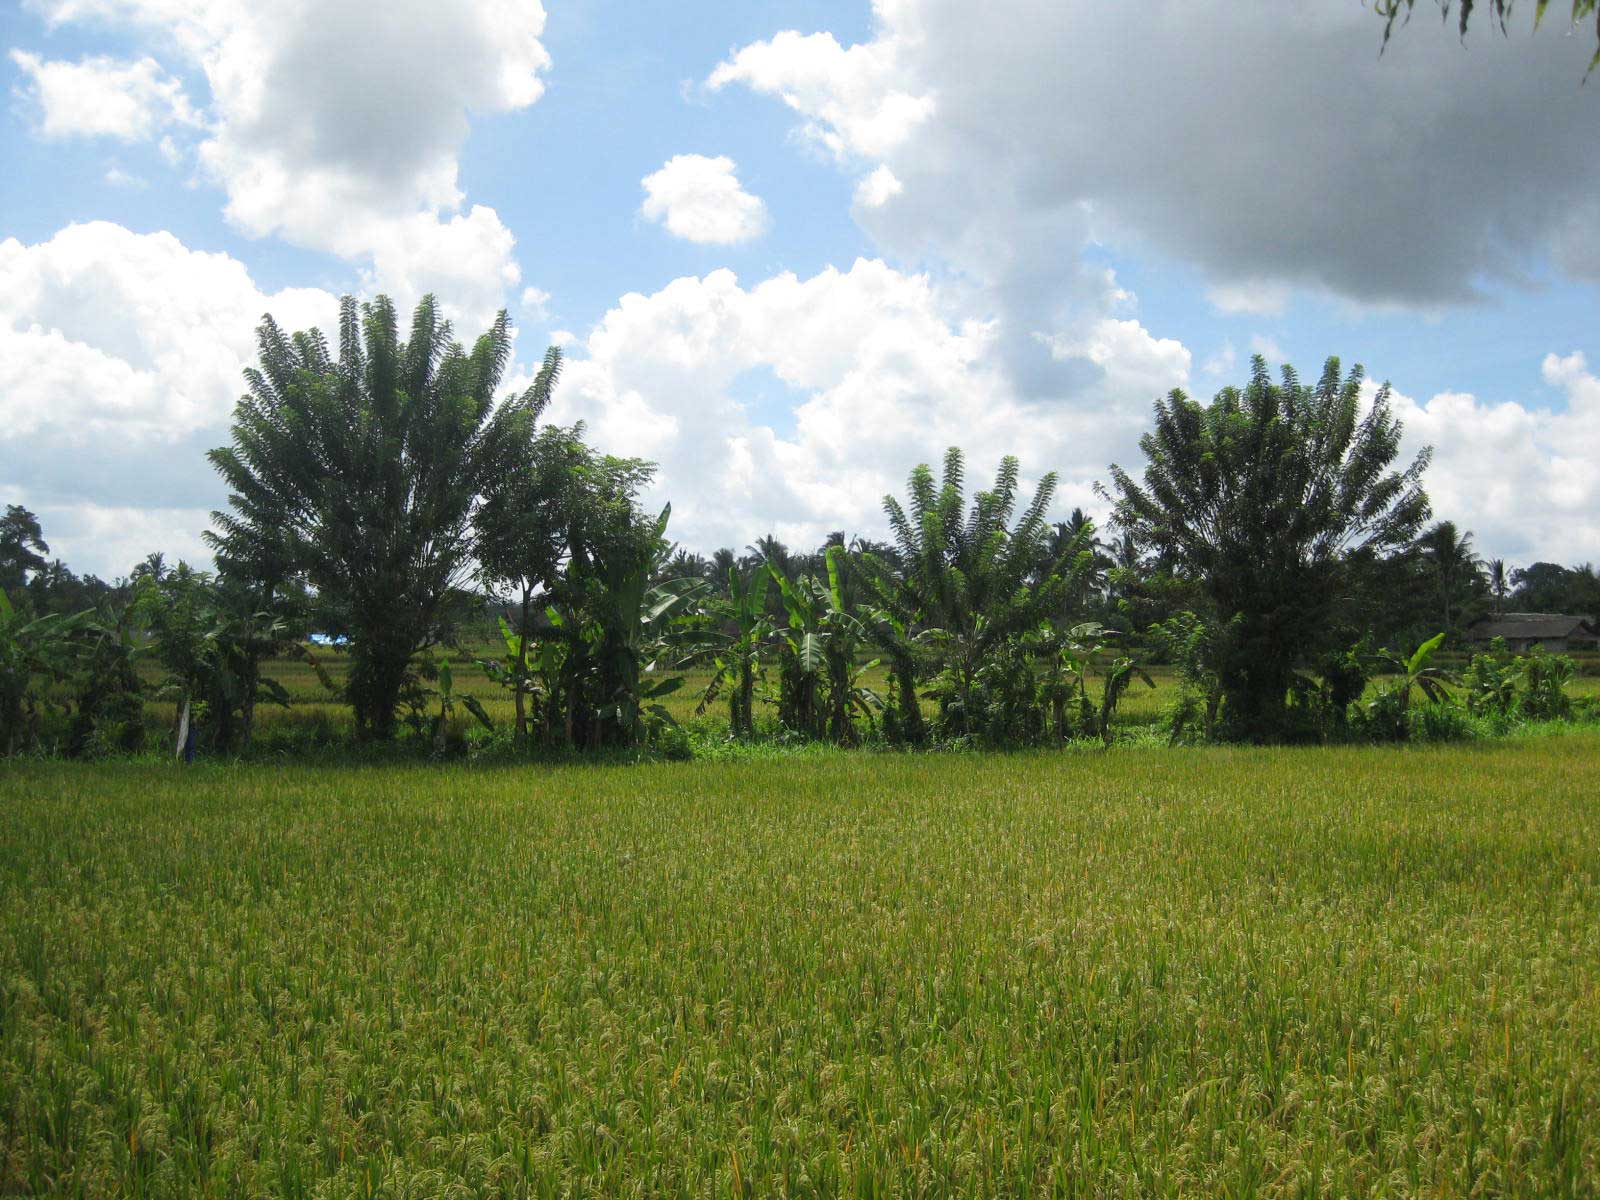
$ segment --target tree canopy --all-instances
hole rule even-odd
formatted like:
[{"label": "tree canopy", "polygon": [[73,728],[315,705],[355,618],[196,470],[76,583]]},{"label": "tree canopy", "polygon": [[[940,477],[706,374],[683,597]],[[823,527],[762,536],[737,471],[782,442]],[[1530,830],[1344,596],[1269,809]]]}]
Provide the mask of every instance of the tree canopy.
[{"label": "tree canopy", "polygon": [[1278,737],[1294,671],[1327,644],[1338,604],[1350,596],[1350,566],[1409,546],[1431,511],[1420,479],[1430,457],[1426,450],[1404,469],[1389,469],[1399,453],[1401,427],[1392,414],[1386,385],[1363,413],[1360,367],[1343,376],[1338,358],[1330,358],[1317,385],[1305,385],[1288,365],[1275,383],[1258,355],[1247,387],[1222,389],[1209,406],[1192,401],[1179,389],[1155,403],[1155,427],[1139,441],[1147,460],[1141,481],[1114,463],[1115,521],[1124,531],[1202,583],[1217,623],[1227,631],[1219,668],[1228,721],[1239,737]]},{"label": "tree canopy", "polygon": [[269,315],[258,330],[260,368],[246,371],[248,391],[236,407],[232,443],[209,454],[230,489],[230,511],[212,514],[219,532],[209,537],[221,560],[259,578],[302,573],[353,646],[349,690],[361,733],[378,738],[390,737],[413,654],[436,639],[447,596],[470,569],[474,542],[472,517],[479,498],[513,471],[547,394],[536,383],[525,395],[496,406],[494,396],[511,351],[510,325],[504,311],[468,352],[457,342],[430,295],[418,303],[408,338],[402,339],[394,305],[386,296],[360,306],[348,295],[341,301],[336,358],[317,329],[286,336]]}]

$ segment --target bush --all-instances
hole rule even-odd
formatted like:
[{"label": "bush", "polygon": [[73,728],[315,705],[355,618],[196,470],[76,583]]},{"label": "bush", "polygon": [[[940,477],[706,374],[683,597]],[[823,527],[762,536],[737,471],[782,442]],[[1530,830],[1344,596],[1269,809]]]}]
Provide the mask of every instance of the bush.
[{"label": "bush", "polygon": [[1536,648],[1522,661],[1521,676],[1523,688],[1520,704],[1523,715],[1532,720],[1558,720],[1569,719],[1572,713],[1572,702],[1565,689],[1577,671],[1574,661],[1566,655],[1550,655]]},{"label": "bush", "polygon": [[650,734],[650,744],[664,758],[669,761],[690,761],[694,757],[692,741],[689,732],[680,725],[669,721],[659,720],[652,723]]},{"label": "bush", "polygon": [[1429,743],[1450,742],[1468,740],[1477,736],[1478,731],[1469,715],[1460,706],[1447,702],[1414,705],[1409,711],[1408,734],[1410,741]]}]

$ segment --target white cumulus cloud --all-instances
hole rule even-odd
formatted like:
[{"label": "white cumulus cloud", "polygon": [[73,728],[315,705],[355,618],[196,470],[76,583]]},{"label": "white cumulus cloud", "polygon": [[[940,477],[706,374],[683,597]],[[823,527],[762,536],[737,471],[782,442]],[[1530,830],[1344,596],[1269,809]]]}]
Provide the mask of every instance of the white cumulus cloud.
[{"label": "white cumulus cloud", "polygon": [[289,0],[266,6],[235,0],[37,0],[50,23],[87,22],[134,28],[205,76],[210,92],[205,135],[196,148],[201,167],[226,193],[226,215],[252,237],[274,236],[351,261],[365,272],[364,283],[392,291],[403,305],[432,287],[465,323],[481,324],[521,279],[512,236],[493,208],[468,204],[459,184],[459,155],[472,115],[520,110],[540,99],[549,58],[541,40],[546,16],[538,0],[402,0],[378,7],[361,0]]},{"label": "white cumulus cloud", "polygon": [[711,157],[695,154],[674,155],[661,168],[640,180],[646,194],[640,210],[645,217],[664,225],[675,236],[701,244],[732,244],[750,240],[764,234],[769,224],[766,207],[760,198],[744,190],[737,177],[735,161],[725,156]]},{"label": "white cumulus cloud", "polygon": [[[882,533],[881,496],[902,488],[907,471],[919,461],[936,461],[950,444],[967,449],[974,472],[988,473],[1003,454],[1018,453],[1030,478],[1054,468],[1062,473],[1060,511],[1094,503],[1092,486],[1109,460],[1136,440],[1154,396],[1186,382],[1189,352],[1130,321],[1096,322],[1066,351],[1095,357],[1103,371],[1078,408],[1038,405],[1019,398],[994,360],[995,324],[961,317],[955,304],[926,276],[903,273],[877,260],[857,260],[847,272],[830,267],[806,279],[786,272],[745,288],[727,269],[676,280],[652,295],[626,295],[574,350],[551,414],[553,421],[585,420],[596,443],[612,452],[642,455],[662,464],[656,498],[674,502],[673,537],[701,549],[742,544],[771,529],[795,545],[813,545],[833,529]],[[798,397],[792,428],[780,427],[742,402],[739,381],[751,370],[767,371]]]},{"label": "white cumulus cloud", "polygon": [[[69,226],[42,243],[0,240],[0,474],[16,498],[44,517],[47,540],[75,568],[105,575],[124,572],[145,553],[157,549],[194,555],[209,509],[222,503],[224,492],[204,457],[205,450],[225,442],[234,403],[243,390],[242,369],[255,358],[254,331],[263,313],[271,311],[287,329],[330,325],[336,311],[336,298],[315,288],[262,292],[241,263],[225,254],[194,251],[168,233],[140,234],[106,221]],[[150,540],[183,524],[186,539]]]},{"label": "white cumulus cloud", "polygon": [[880,158],[904,142],[912,130],[935,112],[935,97],[926,89],[905,90],[900,84],[910,37],[886,37],[846,48],[829,33],[802,34],[785,30],[769,40],[748,45],[713,70],[706,85],[715,91],[737,82],[778,98],[806,119],[802,133],[841,160],[853,156]]},{"label": "white cumulus cloud", "polygon": [[155,60],[148,57],[127,61],[99,56],[72,61],[48,60],[21,50],[13,50],[10,56],[25,79],[18,90],[38,111],[38,132],[45,138],[57,139],[78,136],[109,137],[126,142],[146,141],[171,125],[197,125],[198,118],[179,81],[169,76]]}]

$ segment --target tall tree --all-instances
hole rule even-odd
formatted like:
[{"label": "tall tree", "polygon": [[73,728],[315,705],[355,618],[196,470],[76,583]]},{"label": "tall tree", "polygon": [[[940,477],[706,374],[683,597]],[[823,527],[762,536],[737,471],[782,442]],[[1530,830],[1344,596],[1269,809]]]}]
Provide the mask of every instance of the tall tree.
[{"label": "tall tree", "polygon": [[1430,510],[1420,479],[1431,455],[1426,450],[1402,470],[1390,470],[1399,453],[1401,426],[1393,415],[1386,385],[1363,416],[1360,367],[1343,377],[1338,358],[1330,358],[1317,385],[1306,386],[1287,365],[1276,384],[1258,355],[1247,387],[1222,390],[1205,406],[1176,390],[1155,405],[1155,427],[1139,441],[1147,461],[1141,482],[1114,464],[1115,521],[1122,529],[1202,583],[1219,625],[1230,631],[1219,669],[1226,719],[1233,736],[1262,741],[1285,733],[1286,698],[1295,669],[1324,648],[1337,606],[1346,600],[1350,560],[1388,553],[1412,542]]},{"label": "tall tree", "polygon": [[43,539],[42,530],[34,514],[22,505],[9,504],[0,520],[0,589],[5,590],[15,603],[21,601],[21,594],[31,575],[44,571],[48,565],[45,555],[49,554],[49,546]]},{"label": "tall tree", "polygon": [[921,728],[916,711],[914,636],[923,631],[936,631],[937,657],[955,685],[965,715],[976,672],[994,648],[1057,610],[1091,565],[1085,529],[1046,554],[1053,530],[1044,518],[1057,486],[1054,473],[1043,475],[1031,503],[1013,520],[1018,499],[1019,463],[1013,456],[1002,460],[993,488],[976,493],[968,507],[964,489],[964,459],[958,447],[947,450],[939,484],[925,463],[913,469],[908,482],[908,507],[890,495],[882,502],[895,538],[898,563],[869,552],[857,557],[876,602],[889,619],[879,623],[879,630],[892,635],[887,649],[898,700],[907,710],[895,715],[911,728]]},{"label": "tall tree", "polygon": [[1488,586],[1493,599],[1495,616],[1502,616],[1506,608],[1506,601],[1511,589],[1508,571],[1505,561],[1499,557],[1488,561],[1486,569]]},{"label": "tall tree", "polygon": [[385,296],[359,306],[351,296],[341,300],[336,359],[317,329],[286,336],[269,315],[258,330],[260,368],[246,371],[248,390],[235,409],[232,445],[211,451],[210,459],[230,488],[230,511],[216,513],[212,544],[221,555],[255,563],[277,563],[303,573],[352,642],[348,692],[362,737],[390,738],[413,654],[438,638],[446,599],[468,571],[473,550],[472,512],[480,496],[510,473],[531,433],[538,395],[531,391],[496,407],[494,397],[511,350],[511,329],[504,311],[468,352],[461,347],[429,295],[416,308],[408,338],[402,338],[394,305]]},{"label": "tall tree", "polygon": [[1441,521],[1426,530],[1418,540],[1417,547],[1432,587],[1438,616],[1443,622],[1443,630],[1448,633],[1454,631],[1461,612],[1478,595],[1483,583],[1481,559],[1474,553],[1471,531],[1462,533],[1452,521]]}]

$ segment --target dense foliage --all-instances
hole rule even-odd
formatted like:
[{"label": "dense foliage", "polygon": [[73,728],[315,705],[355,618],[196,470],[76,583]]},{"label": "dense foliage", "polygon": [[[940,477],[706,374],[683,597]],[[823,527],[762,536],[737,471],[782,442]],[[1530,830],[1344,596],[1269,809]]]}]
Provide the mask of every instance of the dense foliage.
[{"label": "dense foliage", "polygon": [[[991,486],[968,494],[963,452],[947,450],[940,474],[917,465],[902,496],[884,497],[889,542],[832,534],[815,551],[794,551],[773,535],[704,558],[667,541],[669,511],[643,507],[655,468],[587,446],[583,426],[538,425],[562,373],[554,347],[524,392],[496,400],[510,339],[503,317],[467,352],[424,299],[403,342],[390,303],[342,304],[337,358],[314,330],[287,337],[268,318],[229,446],[211,453],[232,494],[213,535],[215,574],[151,556],[116,584],[74,577],[50,552],[35,515],[13,504],[0,522],[0,750],[90,757],[178,745],[184,754],[250,753],[260,705],[290,701],[278,678],[290,658],[352,712],[357,739],[387,741],[400,732],[433,756],[496,744],[517,755],[622,750],[681,756],[692,747],[677,722],[726,703],[729,740],[952,747],[1111,744],[1123,701],[1163,672],[1179,684],[1161,692],[1169,740],[1401,740],[1584,716],[1567,691],[1576,667],[1562,655],[1461,657],[1463,630],[1481,615],[1538,609],[1594,614],[1600,595],[1593,568],[1481,561],[1467,531],[1429,517],[1420,479],[1427,455],[1396,467],[1400,432],[1382,389],[1364,405],[1360,377],[1330,360],[1317,385],[1270,377],[1258,358],[1248,384],[1200,405],[1178,392],[1157,402],[1140,478],[1113,465],[1113,527],[1105,538],[1081,509],[1052,524],[1056,477],[1047,471],[1025,499],[1019,460],[1004,458]],[[692,711],[672,697],[692,679]],[[318,744],[333,735],[315,720],[307,733]]]},{"label": "dense foliage", "polygon": [[504,312],[468,353],[455,341],[430,296],[416,308],[408,340],[402,340],[394,306],[384,297],[360,307],[348,296],[341,303],[336,358],[316,330],[286,336],[268,316],[258,332],[260,368],[247,371],[248,393],[236,407],[232,445],[211,451],[211,459],[230,489],[230,512],[214,514],[218,554],[265,583],[287,574],[304,576],[351,647],[350,699],[363,736],[390,738],[415,653],[440,640],[448,596],[471,570],[474,547],[473,511],[480,497],[519,465],[542,399],[536,383],[523,398],[496,406],[493,398],[511,350],[510,327]]},{"label": "dense foliage", "polygon": [[1348,631],[1369,624],[1371,614],[1351,609],[1354,576],[1366,566],[1412,545],[1430,510],[1420,479],[1429,459],[1426,452],[1402,470],[1391,470],[1402,433],[1382,388],[1363,412],[1360,368],[1343,377],[1338,359],[1329,359],[1316,386],[1305,385],[1288,366],[1276,384],[1258,355],[1247,388],[1226,388],[1205,406],[1176,391],[1155,405],[1155,428],[1139,442],[1148,462],[1140,481],[1115,464],[1109,469],[1117,491],[1115,519],[1121,528],[1201,585],[1219,632],[1214,667],[1223,696],[1225,724],[1238,738],[1273,739],[1290,731],[1286,708],[1295,672],[1338,645]]}]

